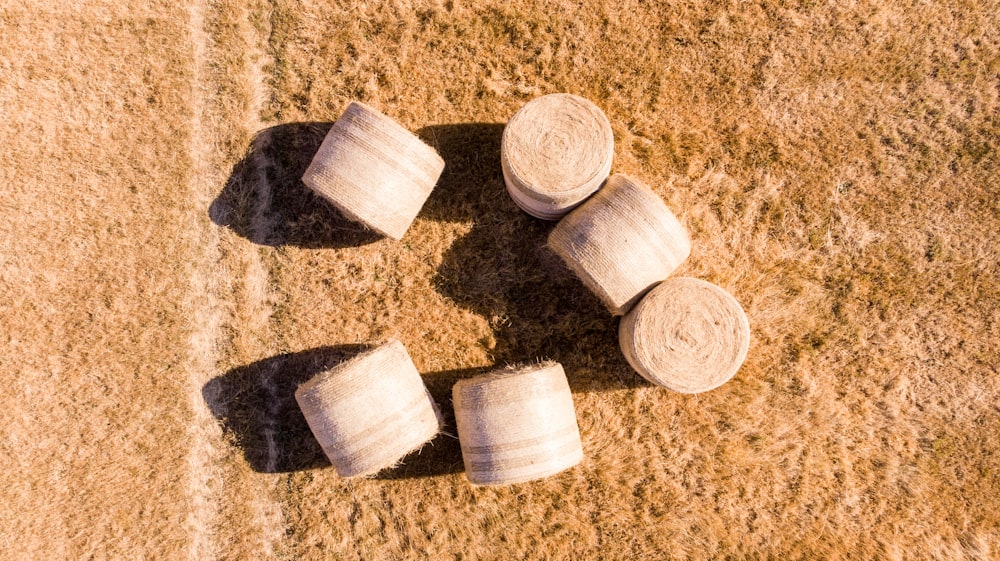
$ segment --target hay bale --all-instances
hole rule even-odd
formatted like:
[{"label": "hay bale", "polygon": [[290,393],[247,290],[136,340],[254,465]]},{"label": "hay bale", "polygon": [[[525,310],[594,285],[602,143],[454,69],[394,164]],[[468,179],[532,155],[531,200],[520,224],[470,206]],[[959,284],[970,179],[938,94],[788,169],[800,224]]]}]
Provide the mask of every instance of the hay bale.
[{"label": "hay bale", "polygon": [[562,367],[553,361],[536,365],[510,368],[457,382],[452,391],[459,438],[468,479],[476,485],[496,485],[517,483],[547,477],[576,465],[584,458],[571,392]]},{"label": "hay bale", "polygon": [[681,277],[665,281],[651,291],[622,319],[619,329],[619,344],[629,364],[648,381],[682,393],[698,393],[714,389],[731,379],[747,356],[750,334],[748,319],[736,299],[720,287],[699,279]]},{"label": "hay bale", "polygon": [[444,168],[444,161],[435,150],[390,118],[359,102],[352,102],[331,128],[302,178],[305,185],[332,203],[346,216],[379,233],[398,240],[402,237],[426,201]]},{"label": "hay bale", "polygon": [[657,194],[637,180],[617,174],[609,178],[604,188],[560,221],[550,234],[548,244],[591,291],[595,293],[615,316],[624,314],[652,287],[669,276],[689,256],[691,247],[687,232]]},{"label": "hay bale", "polygon": [[502,170],[507,189],[515,203],[532,216],[549,220],[557,220],[600,188],[610,172],[613,154],[613,133],[608,119],[598,107],[586,99],[570,94],[550,94],[530,101],[514,114],[504,129],[501,145]]},{"label": "hay bale", "polygon": [[312,431],[339,475],[346,478],[370,475],[396,464],[407,454],[435,437],[442,426],[442,418],[437,406],[424,384],[405,348],[399,341],[393,340],[319,374],[298,387],[295,397]]}]

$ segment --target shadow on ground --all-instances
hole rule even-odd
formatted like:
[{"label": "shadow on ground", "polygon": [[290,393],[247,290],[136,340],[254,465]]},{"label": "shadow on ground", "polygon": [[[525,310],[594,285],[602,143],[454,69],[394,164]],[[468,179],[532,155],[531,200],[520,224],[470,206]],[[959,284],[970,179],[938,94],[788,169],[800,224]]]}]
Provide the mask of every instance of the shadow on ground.
[{"label": "shadow on ground", "polygon": [[437,291],[457,304],[487,319],[496,338],[492,354],[497,366],[548,358],[562,363],[574,391],[593,391],[647,386],[646,382],[634,373],[625,361],[617,345],[617,321],[546,245],[547,236],[556,223],[537,219],[521,211],[506,193],[500,166],[500,143],[503,125],[470,123],[424,127],[417,134],[437,149],[447,163],[444,173],[421,214],[431,219],[473,222],[471,231],[451,246],[432,282]]},{"label": "shadow on ground", "polygon": [[[446,161],[446,168],[420,215],[435,220],[472,222],[471,231],[449,248],[432,282],[439,293],[490,322],[495,341],[491,350],[496,367],[548,358],[563,364],[573,392],[591,392],[648,386],[626,363],[617,345],[617,323],[603,306],[544,244],[555,223],[536,219],[521,211],[506,193],[499,164],[502,124],[465,123],[426,127],[417,132],[424,141],[434,146]],[[247,157],[235,169],[223,192],[211,207],[212,218],[257,243],[271,245],[292,244],[304,247],[343,247],[373,242],[379,237],[348,221],[306,189],[299,179],[330,125],[325,123],[298,123],[268,128],[257,136]],[[293,399],[298,384],[365,349],[360,345],[320,348],[268,358],[231,371],[209,382],[203,390],[206,402],[245,455],[253,470],[270,473],[305,470],[330,465]],[[379,479],[404,479],[457,473],[463,470],[451,399],[453,383],[489,369],[465,369],[425,374],[424,380],[446,419],[445,433],[404,459],[402,465],[378,475]]]},{"label": "shadow on ground", "polygon": [[379,240],[381,236],[343,217],[333,206],[306,187],[301,178],[332,125],[327,122],[304,122],[278,125],[261,130],[255,136],[244,158],[235,165],[225,186],[209,208],[209,216],[215,224],[229,228],[239,235],[255,243],[268,246],[288,245],[309,248],[331,248],[361,246]]},{"label": "shadow on ground", "polygon": [[434,189],[422,208],[419,217],[451,222],[475,220],[484,205],[493,205],[505,215],[516,216],[520,211],[505,193],[500,164],[500,142],[504,126],[500,123],[462,123],[423,127],[416,134],[426,143],[435,148],[445,161],[445,167]]},{"label": "shadow on ground", "polygon": [[300,383],[366,349],[361,345],[344,345],[319,348],[267,358],[232,370],[208,382],[203,389],[203,396],[213,414],[221,423],[225,431],[242,451],[251,468],[258,472],[273,473],[289,472],[329,466],[329,462],[311,432],[294,398],[294,392]]},{"label": "shadow on ground", "polygon": [[[232,370],[212,380],[203,387],[203,397],[225,432],[242,451],[251,469],[263,473],[283,473],[330,467],[329,462],[311,431],[294,398],[294,393],[299,384],[369,348],[362,345],[344,345],[317,348],[268,358]],[[451,389],[457,380],[477,374],[481,369],[461,369],[423,375],[424,381],[443,415],[445,427],[438,437],[404,459],[400,465],[379,474],[378,479],[388,480],[425,477],[463,472],[462,455],[456,435]]]}]

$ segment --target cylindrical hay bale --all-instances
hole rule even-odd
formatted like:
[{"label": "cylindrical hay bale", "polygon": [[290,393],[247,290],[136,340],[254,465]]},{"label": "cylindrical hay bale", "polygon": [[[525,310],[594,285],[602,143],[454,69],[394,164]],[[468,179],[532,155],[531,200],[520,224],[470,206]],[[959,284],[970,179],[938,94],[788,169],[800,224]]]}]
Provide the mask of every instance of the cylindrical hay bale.
[{"label": "cylindrical hay bale", "polygon": [[687,232],[657,194],[641,182],[622,175],[613,175],[599,192],[560,221],[550,234],[548,244],[591,291],[595,293],[615,316],[624,314],[652,287],[669,276],[689,256],[691,247]]},{"label": "cylindrical hay bale", "polygon": [[550,94],[530,101],[514,114],[504,129],[501,145],[502,170],[508,192],[516,204],[526,212],[541,219],[557,220],[600,188],[610,172],[613,154],[613,133],[608,119],[596,105],[586,99],[570,94]]},{"label": "cylindrical hay bale", "polygon": [[733,296],[718,286],[698,279],[681,277],[665,281],[651,291],[622,319],[619,329],[619,342],[626,359],[635,370],[650,382],[683,393],[699,393],[716,388],[732,378],[746,358],[749,346],[750,332],[748,320],[742,308]]},{"label": "cylindrical hay bale", "polygon": [[506,369],[458,382],[452,390],[457,426],[467,477],[473,483],[479,485],[496,485],[517,483],[547,477],[576,465],[584,458],[570,389],[562,367],[553,361],[536,365]]},{"label": "cylindrical hay bale", "polygon": [[350,219],[360,222],[376,232],[398,240],[404,235],[433,189],[444,168],[444,162],[435,150],[390,118],[359,102],[352,102],[329,131],[302,179],[308,187],[329,201]]},{"label": "cylindrical hay bale", "polygon": [[442,419],[439,411],[403,345],[399,341],[393,340],[382,346],[353,358],[317,375],[297,388],[295,397],[313,433],[339,475],[346,478],[370,475],[396,464],[407,454],[435,437],[441,428]]}]

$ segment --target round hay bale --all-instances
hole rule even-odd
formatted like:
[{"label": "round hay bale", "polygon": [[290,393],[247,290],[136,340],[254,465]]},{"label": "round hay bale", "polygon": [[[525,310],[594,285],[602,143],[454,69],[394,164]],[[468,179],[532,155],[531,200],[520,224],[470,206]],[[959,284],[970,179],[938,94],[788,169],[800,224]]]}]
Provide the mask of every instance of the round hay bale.
[{"label": "round hay bale", "polygon": [[652,287],[669,276],[690,254],[691,247],[687,232],[657,194],[637,180],[617,174],[609,178],[604,188],[560,221],[550,234],[548,244],[591,291],[595,293],[615,316],[624,314]]},{"label": "round hay bale", "polygon": [[393,340],[319,374],[298,387],[295,397],[313,433],[339,475],[346,478],[370,475],[396,464],[407,454],[435,437],[441,428],[443,418],[403,345],[399,341]]},{"label": "round hay bale", "polygon": [[514,114],[504,129],[501,145],[502,170],[507,189],[515,203],[526,212],[541,219],[557,220],[601,187],[610,172],[614,145],[612,129],[606,116],[595,104],[583,98],[570,94],[550,94],[530,101]]},{"label": "round hay bale", "polygon": [[422,207],[443,171],[444,161],[435,150],[390,118],[359,102],[352,102],[331,128],[302,178],[305,185],[332,203],[348,218],[361,223],[379,233],[397,240],[402,237]]},{"label": "round hay bale", "polygon": [[619,327],[619,344],[628,362],[638,373],[652,383],[683,393],[698,393],[714,389],[731,379],[746,358],[749,346],[750,332],[748,320],[742,308],[733,296],[718,286],[699,279],[681,277],[665,281],[653,289],[622,320]]},{"label": "round hay bale", "polygon": [[467,478],[476,485],[496,485],[517,483],[546,477],[567,469],[583,460],[583,452],[571,392],[562,367],[555,361],[536,365],[510,368],[458,382],[452,390],[457,427]]}]

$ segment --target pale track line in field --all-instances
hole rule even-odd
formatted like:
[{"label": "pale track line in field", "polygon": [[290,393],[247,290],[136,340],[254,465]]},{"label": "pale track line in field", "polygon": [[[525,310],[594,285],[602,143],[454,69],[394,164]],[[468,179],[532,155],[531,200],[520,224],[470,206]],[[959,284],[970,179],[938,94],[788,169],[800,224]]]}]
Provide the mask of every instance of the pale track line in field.
[{"label": "pale track line in field", "polygon": [[261,122],[253,116],[248,121],[247,125],[251,130],[256,131],[252,151],[249,156],[251,169],[253,170],[252,187],[256,196],[256,204],[250,222],[250,234],[253,241],[258,244],[269,245],[273,242],[272,238],[276,224],[277,219],[270,211],[272,203],[272,189],[267,177],[267,172],[273,165],[272,159],[266,155],[267,149],[271,142],[271,133],[268,129],[261,130]]},{"label": "pale track line in field", "polygon": [[[250,102],[244,124],[252,133],[261,135],[255,139],[252,166],[255,174],[253,178],[257,204],[251,219],[251,232],[255,241],[266,244],[271,243],[276,219],[269,211],[272,203],[272,191],[266,172],[273,164],[262,148],[271,142],[270,134],[260,117],[270,96],[264,67],[271,62],[265,47],[266,41],[255,32],[248,13],[244,11],[242,30],[247,45],[246,78],[250,93]],[[269,293],[270,272],[261,259],[260,251],[255,248],[249,254],[244,282],[250,323],[254,331],[266,333],[270,325],[272,310]],[[274,558],[276,549],[286,537],[286,522],[281,504],[263,494],[255,494],[251,507],[254,514],[255,522],[261,532],[261,546],[259,552],[262,558]],[[279,408],[275,369],[262,373],[259,382],[269,402],[265,410],[264,436],[267,447],[266,472],[273,473],[277,470],[279,459],[278,434],[274,424]]]},{"label": "pale track line in field", "polygon": [[275,363],[271,363],[267,371],[262,373],[260,382],[267,392],[269,398],[266,409],[267,418],[264,427],[264,436],[267,444],[268,454],[266,469],[267,473],[275,473],[278,465],[278,450],[276,437],[277,431],[275,428],[275,416],[279,413],[280,408],[276,398],[277,394],[277,389],[274,382],[274,379],[278,372],[280,364]]},{"label": "pale track line in field", "polygon": [[260,116],[270,95],[266,83],[266,73],[263,68],[270,63],[270,57],[261,45],[261,38],[256,35],[249,21],[249,14],[244,14],[244,22],[243,31],[248,48],[247,52],[246,77],[250,92],[249,109],[246,116],[246,126],[255,136],[254,151],[251,155],[253,169],[255,173],[253,186],[257,196],[257,204],[251,222],[251,231],[255,242],[264,244],[269,243],[275,227],[275,217],[269,214],[272,200],[272,193],[266,172],[273,163],[262,148],[270,144],[271,140],[270,131],[266,130]]},{"label": "pale track line in field", "polygon": [[[189,446],[187,458],[187,489],[191,505],[186,522],[190,540],[188,555],[193,561],[218,558],[218,547],[213,537],[219,510],[215,494],[221,483],[215,464],[218,453],[214,444],[219,429],[209,408],[219,405],[218,396],[203,395],[202,390],[215,369],[217,361],[216,349],[223,322],[223,314],[216,295],[216,283],[211,274],[218,257],[218,236],[214,229],[204,227],[196,218],[198,209],[207,208],[211,195],[214,172],[211,163],[213,149],[205,134],[203,116],[206,111],[206,97],[203,86],[209,39],[205,31],[205,6],[198,0],[189,5],[188,24],[192,48],[193,68],[190,105],[191,116],[187,150],[191,165],[188,196],[192,205],[192,215],[187,229],[193,251],[200,252],[188,267],[190,285],[185,303],[191,320],[191,333],[189,339],[188,388],[189,405],[192,415],[188,428]],[[206,398],[216,403],[205,403]]]}]

